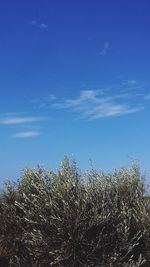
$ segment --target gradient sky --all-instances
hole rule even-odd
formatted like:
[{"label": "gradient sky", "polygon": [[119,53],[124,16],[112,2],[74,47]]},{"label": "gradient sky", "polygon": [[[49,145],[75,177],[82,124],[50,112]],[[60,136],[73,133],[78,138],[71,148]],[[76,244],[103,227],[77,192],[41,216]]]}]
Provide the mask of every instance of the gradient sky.
[{"label": "gradient sky", "polygon": [[22,1],[18,0],[10,1],[1,1],[0,10],[0,160],[1,164],[0,173],[0,188],[5,178],[17,179],[23,167],[35,167],[39,164],[55,169],[65,155],[73,155],[79,163],[80,168],[88,169],[90,158],[97,168],[107,170],[130,164],[130,158],[138,159],[143,169],[150,171],[150,74],[150,0],[144,0],[85,0],[75,1],[63,0],[38,0]]}]

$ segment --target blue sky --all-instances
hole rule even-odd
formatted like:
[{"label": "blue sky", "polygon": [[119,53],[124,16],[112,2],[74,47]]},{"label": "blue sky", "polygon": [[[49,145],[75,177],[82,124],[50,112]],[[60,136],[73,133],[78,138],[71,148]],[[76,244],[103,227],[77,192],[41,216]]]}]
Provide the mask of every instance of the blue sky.
[{"label": "blue sky", "polygon": [[65,155],[74,155],[82,169],[88,169],[90,158],[97,168],[107,170],[129,164],[131,158],[138,159],[143,169],[150,171],[150,125],[149,121],[150,109],[150,36],[149,32],[150,22],[149,12],[150,8],[150,0],[113,0],[92,0],[75,1],[63,0],[10,1],[6,0],[1,2],[0,15],[0,31],[1,35],[0,48],[0,158],[1,165],[0,174],[0,187],[6,178],[17,179],[20,175],[20,171],[26,166],[35,167],[39,164],[55,169]]}]

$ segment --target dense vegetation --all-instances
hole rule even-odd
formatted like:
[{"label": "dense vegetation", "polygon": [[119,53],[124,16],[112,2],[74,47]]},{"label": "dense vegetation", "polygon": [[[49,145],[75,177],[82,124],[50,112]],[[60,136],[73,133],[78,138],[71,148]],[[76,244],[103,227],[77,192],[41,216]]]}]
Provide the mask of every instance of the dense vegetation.
[{"label": "dense vegetation", "polygon": [[35,170],[25,169],[21,178],[16,184],[7,182],[5,191],[0,194],[0,255],[10,260],[10,266],[43,267],[53,266],[58,267],[143,267],[150,266],[150,202],[144,179],[141,175],[138,165],[134,164],[129,168],[123,168],[119,170],[115,170],[111,173],[98,172],[93,169],[83,175],[78,169],[75,162],[65,158],[61,166],[58,171],[46,171],[39,167]]}]

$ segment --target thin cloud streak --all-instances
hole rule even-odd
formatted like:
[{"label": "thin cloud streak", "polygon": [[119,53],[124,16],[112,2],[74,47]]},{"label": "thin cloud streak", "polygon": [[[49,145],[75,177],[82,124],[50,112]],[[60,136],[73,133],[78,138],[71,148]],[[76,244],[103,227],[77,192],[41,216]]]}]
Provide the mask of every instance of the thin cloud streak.
[{"label": "thin cloud streak", "polygon": [[110,48],[110,45],[107,41],[104,45],[103,49],[99,52],[99,55],[103,56],[107,54],[107,53]]},{"label": "thin cloud streak", "polygon": [[132,85],[136,86],[139,85],[138,81],[133,79],[131,80],[127,80],[122,82],[122,86],[123,85],[127,86],[125,85],[129,86],[130,85],[131,86]]},{"label": "thin cloud streak", "polygon": [[38,23],[38,21],[36,20],[32,20],[32,22],[31,20],[29,24],[34,27],[37,27],[41,29],[45,29],[49,27],[48,26],[47,24],[42,22],[43,23]]},{"label": "thin cloud streak", "polygon": [[31,22],[30,20],[30,25],[34,26],[37,25],[37,21],[36,20],[32,20]]},{"label": "thin cloud streak", "polygon": [[44,23],[41,23],[39,26],[40,29],[44,29],[48,28],[48,25]]},{"label": "thin cloud streak", "polygon": [[10,117],[6,118],[0,119],[0,124],[7,125],[13,125],[20,124],[31,123],[45,120],[45,118],[43,117]]},{"label": "thin cloud streak", "polygon": [[145,96],[144,99],[146,100],[150,100],[150,94],[149,94]]},{"label": "thin cloud streak", "polygon": [[48,96],[40,98],[36,98],[31,100],[30,103],[34,105],[34,108],[40,108],[38,109],[45,108],[49,108],[51,100],[52,102],[57,100],[56,96],[53,94],[49,94]]},{"label": "thin cloud streak", "polygon": [[19,132],[13,135],[13,138],[29,138],[39,136],[42,134],[40,132],[32,131],[26,131],[24,132]]},{"label": "thin cloud streak", "polygon": [[59,103],[54,103],[50,105],[54,108],[61,109],[67,109],[76,113],[80,114],[80,117],[84,119],[92,120],[107,117],[112,117],[130,114],[135,113],[140,111],[144,108],[143,106],[139,104],[133,105],[133,103],[130,103],[130,105],[125,103],[125,96],[121,99],[124,100],[124,103],[120,102],[118,95],[111,96],[107,96],[101,91],[103,90],[83,90],[85,91],[81,91],[79,97],[78,97],[74,99],[66,99]]},{"label": "thin cloud streak", "polygon": [[137,80],[126,80],[128,81],[124,81],[123,80],[122,85],[124,89],[124,91],[129,92],[140,90],[142,89],[142,84],[141,86]]}]

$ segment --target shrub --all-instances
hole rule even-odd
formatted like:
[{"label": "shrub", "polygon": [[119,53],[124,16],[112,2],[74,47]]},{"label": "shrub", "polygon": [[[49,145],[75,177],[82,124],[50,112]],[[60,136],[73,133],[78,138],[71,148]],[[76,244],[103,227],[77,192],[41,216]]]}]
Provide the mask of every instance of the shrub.
[{"label": "shrub", "polygon": [[59,170],[55,172],[51,171],[47,172],[39,167],[33,170],[28,169],[24,170],[22,177],[16,184],[6,183],[6,190],[0,195],[0,213],[1,217],[0,232],[0,251],[5,251],[5,256],[10,259],[10,263],[14,266],[32,266],[43,267],[47,266],[70,267],[131,267],[150,266],[150,200],[147,191],[144,178],[141,176],[139,166],[134,164],[129,168],[124,168],[108,173],[99,172],[92,170],[83,174],[78,169],[75,162],[65,158]]}]

